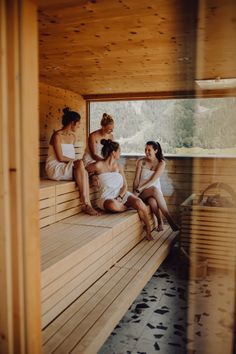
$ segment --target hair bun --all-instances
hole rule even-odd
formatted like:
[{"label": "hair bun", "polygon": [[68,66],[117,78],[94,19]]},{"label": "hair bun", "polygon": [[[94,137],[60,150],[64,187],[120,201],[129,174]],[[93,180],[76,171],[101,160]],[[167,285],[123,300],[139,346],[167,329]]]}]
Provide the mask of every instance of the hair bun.
[{"label": "hair bun", "polygon": [[64,115],[65,114],[69,112],[70,110],[70,108],[69,107],[65,107],[63,110]]},{"label": "hair bun", "polygon": [[100,142],[101,144],[105,146],[107,144],[107,140],[106,139],[102,139]]},{"label": "hair bun", "polygon": [[103,118],[107,118],[108,116],[108,114],[107,113],[103,113]]},{"label": "hair bun", "polygon": [[110,139],[102,139],[100,142],[101,144],[105,146],[106,145],[110,145],[112,142],[112,140]]}]

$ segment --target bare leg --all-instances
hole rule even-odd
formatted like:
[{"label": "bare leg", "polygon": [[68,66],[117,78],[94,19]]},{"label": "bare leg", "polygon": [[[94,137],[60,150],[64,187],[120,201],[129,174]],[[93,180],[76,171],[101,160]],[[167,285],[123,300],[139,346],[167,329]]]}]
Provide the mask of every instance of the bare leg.
[{"label": "bare leg", "polygon": [[99,215],[99,214],[91,205],[90,199],[89,196],[89,184],[88,175],[87,171],[86,171],[82,160],[77,160],[74,164],[74,173],[75,179],[79,189],[82,203],[84,205],[83,210],[86,213],[90,215]]},{"label": "bare leg", "polygon": [[118,212],[122,212],[128,209],[127,208],[125,205],[114,199],[107,199],[106,201],[105,199],[104,206],[103,204],[105,210],[111,212],[115,213]]},{"label": "bare leg", "polygon": [[151,234],[151,227],[149,222],[147,210],[146,206],[143,202],[142,200],[135,196],[131,195],[130,197],[129,195],[127,202],[124,204],[128,207],[133,207],[131,208],[136,209],[138,213],[140,218],[143,222],[145,226],[147,240],[153,240],[153,238]]},{"label": "bare leg", "polygon": [[179,229],[178,225],[176,225],[168,210],[164,197],[161,191],[158,189],[154,187],[151,187],[146,189],[140,194],[140,198],[144,200],[145,200],[151,197],[155,198],[158,205],[162,213],[166,218],[170,225],[173,231],[175,231],[179,230]]},{"label": "bare leg", "polygon": [[163,222],[160,211],[159,207],[155,198],[151,197],[147,199],[147,203],[150,205],[152,212],[157,218],[157,220],[158,224],[156,229],[158,232],[163,231]]}]

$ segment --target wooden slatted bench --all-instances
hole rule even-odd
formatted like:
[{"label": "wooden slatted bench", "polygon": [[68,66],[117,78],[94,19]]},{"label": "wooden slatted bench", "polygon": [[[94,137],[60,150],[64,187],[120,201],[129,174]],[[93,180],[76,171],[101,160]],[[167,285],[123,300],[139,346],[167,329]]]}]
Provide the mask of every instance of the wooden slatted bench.
[{"label": "wooden slatted bench", "polygon": [[98,217],[92,217],[82,213],[49,226],[41,229],[41,268],[42,324],[44,328],[49,323],[96,280],[110,268],[141,240],[143,231],[141,222],[136,211],[131,210],[122,214],[105,214]]},{"label": "wooden slatted bench", "polygon": [[167,255],[176,237],[177,233],[173,231],[167,225],[161,233],[153,232],[155,240],[150,242],[142,240],[118,261],[105,273],[100,277],[53,321],[43,330],[43,343],[44,353],[79,353],[88,354],[96,353],[137,296],[146,283],[150,278]]},{"label": "wooden slatted bench", "polygon": [[[177,233],[172,232],[170,228],[166,226],[163,232],[159,233],[154,232],[155,240],[150,242],[143,239],[143,227],[136,211],[130,210],[120,214],[106,214],[99,216],[90,216],[81,212],[81,203],[75,181],[54,181],[43,179],[40,183],[40,216],[41,238],[41,287],[42,309],[42,324],[44,353],[56,352],[61,353],[96,353],[147,282],[167,255],[176,237]],[[90,192],[90,198],[93,204],[98,196],[98,192],[91,187]],[[154,222],[149,209],[149,217],[153,228]]]},{"label": "wooden slatted bench", "polygon": [[[80,198],[80,194],[76,185],[75,181],[56,181],[45,179],[41,179],[40,184],[40,199],[39,203],[40,215],[40,227],[44,227],[59,221],[73,215],[77,214],[81,211],[82,207]],[[90,188],[90,198],[93,205],[98,197],[98,193],[95,188]]]}]

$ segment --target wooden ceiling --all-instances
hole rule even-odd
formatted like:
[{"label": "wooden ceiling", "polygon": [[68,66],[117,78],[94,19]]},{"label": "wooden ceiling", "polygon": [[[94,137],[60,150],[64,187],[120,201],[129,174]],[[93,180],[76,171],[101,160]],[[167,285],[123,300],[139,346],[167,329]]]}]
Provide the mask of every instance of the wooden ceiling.
[{"label": "wooden ceiling", "polygon": [[83,95],[145,93],[192,91],[195,86],[195,79],[214,78],[218,77],[225,78],[236,77],[236,48],[235,44],[236,26],[236,0],[230,0],[82,0],[38,0],[39,10],[39,36],[40,80],[51,85],[68,89]]}]

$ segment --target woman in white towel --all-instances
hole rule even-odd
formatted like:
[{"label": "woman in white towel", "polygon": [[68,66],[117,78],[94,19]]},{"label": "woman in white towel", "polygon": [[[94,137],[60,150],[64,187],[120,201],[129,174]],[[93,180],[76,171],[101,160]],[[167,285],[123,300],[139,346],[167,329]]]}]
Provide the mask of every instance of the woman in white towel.
[{"label": "woman in white towel", "polygon": [[79,127],[81,117],[78,112],[71,111],[68,107],[63,109],[62,123],[63,127],[60,129],[54,132],[50,140],[48,151],[48,155],[45,168],[48,178],[55,180],[75,180],[79,189],[84,212],[90,215],[95,215],[99,214],[91,205],[89,194],[89,189],[88,174],[85,168],[82,160],[76,159],[74,145],[76,138],[75,133]]},{"label": "woman in white towel", "polygon": [[113,141],[109,139],[108,140],[102,139],[101,143],[103,146],[101,152],[104,159],[91,164],[87,167],[90,172],[97,174],[101,190],[101,195],[97,203],[97,205],[100,209],[111,212],[121,212],[126,210],[130,207],[136,209],[145,226],[146,236],[147,240],[152,240],[150,223],[148,217],[147,208],[143,202],[133,194],[127,191],[127,185],[123,169],[119,163],[120,151],[119,143]]},{"label": "woman in white towel", "polygon": [[160,144],[154,141],[147,141],[145,148],[145,157],[137,161],[136,171],[133,186],[133,190],[136,196],[139,196],[145,203],[149,204],[153,213],[157,218],[158,224],[157,231],[163,231],[163,224],[162,219],[160,214],[160,210],[167,220],[174,231],[176,231],[179,229],[172,218],[169,212],[161,189],[160,180],[160,176],[164,171],[166,163],[165,162]]},{"label": "woman in white towel", "polygon": [[103,160],[103,157],[101,152],[103,145],[101,144],[101,140],[104,139],[108,139],[113,140],[113,134],[112,134],[114,127],[114,121],[112,117],[106,113],[104,113],[100,124],[101,124],[101,128],[89,134],[88,143],[83,156],[83,161],[86,168],[90,163],[94,163],[94,162]]}]

